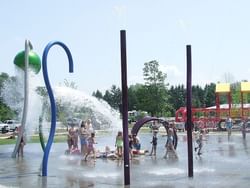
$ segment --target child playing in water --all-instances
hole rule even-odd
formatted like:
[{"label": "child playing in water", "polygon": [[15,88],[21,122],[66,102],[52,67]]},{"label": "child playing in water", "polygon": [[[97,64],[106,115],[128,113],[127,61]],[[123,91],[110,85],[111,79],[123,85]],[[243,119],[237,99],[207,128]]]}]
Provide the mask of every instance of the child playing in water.
[{"label": "child playing in water", "polygon": [[121,131],[118,131],[118,135],[117,133],[115,144],[117,152],[117,154],[120,158],[122,156],[123,148],[123,136]]},{"label": "child playing in water", "polygon": [[97,150],[96,154],[97,152],[97,158],[108,159],[114,159],[112,160],[117,159],[118,159],[120,158],[116,155],[115,151],[111,151],[110,147],[108,146],[106,146],[105,149],[105,151],[103,152]]},{"label": "child playing in water", "polygon": [[73,144],[73,149],[76,150],[78,149],[78,143],[79,131],[78,127],[75,127],[74,130]]},{"label": "child playing in water", "polygon": [[66,136],[68,136],[67,140],[68,146],[68,151],[70,152],[74,145],[74,139],[75,131],[73,126],[71,126],[68,131],[68,135]]},{"label": "child playing in water", "polygon": [[94,162],[96,157],[95,151],[94,144],[98,144],[95,142],[95,133],[91,133],[91,135],[88,139],[88,150],[84,160],[87,161],[87,159],[88,155],[92,152],[94,156]]},{"label": "child playing in water", "polygon": [[81,150],[81,154],[84,156],[87,152],[87,140],[89,136],[89,133],[85,127],[85,123],[86,122],[82,121],[80,131],[80,136]]},{"label": "child playing in water", "polygon": [[229,115],[227,115],[227,117],[225,121],[226,127],[228,134],[228,141],[230,138],[233,124],[233,122]]},{"label": "child playing in water", "polygon": [[199,134],[197,135],[197,139],[196,140],[197,146],[195,148],[195,153],[197,150],[197,153],[200,157],[201,153],[202,155],[201,150],[203,146],[203,134],[205,133],[204,129],[201,129]]},{"label": "child playing in water", "polygon": [[131,134],[128,135],[129,139],[129,148],[130,156],[132,159],[133,155],[133,139]]},{"label": "child playing in water", "polygon": [[[19,144],[17,152],[19,158],[20,154],[22,158],[23,157],[24,149],[25,143],[26,145],[25,138],[25,133],[23,133],[21,137],[20,144]],[[18,136],[19,131],[21,131],[22,127],[23,126],[18,126],[20,127],[16,128],[16,133]]]},{"label": "child playing in water", "polygon": [[88,119],[86,122],[85,129],[86,127],[87,131],[91,133],[94,132],[93,126],[91,122],[91,119]]},{"label": "child playing in water", "polygon": [[132,135],[133,143],[133,148],[137,151],[139,151],[141,148],[140,140],[138,136],[135,134]]},{"label": "child playing in water", "polygon": [[23,157],[23,153],[24,145],[26,144],[24,138],[24,136],[22,136],[21,139],[20,146],[19,144],[18,151],[18,158],[21,154],[21,157]]},{"label": "child playing in water", "polygon": [[152,147],[151,151],[150,156],[154,155],[155,156],[156,155],[157,141],[157,130],[154,130],[153,133],[152,142],[151,140]]},{"label": "child playing in water", "polygon": [[176,159],[177,158],[178,158],[176,151],[174,147],[173,140],[174,142],[173,133],[173,129],[171,128],[168,129],[167,137],[167,141],[165,145],[166,151],[166,155],[165,153],[164,158],[170,157],[170,155],[168,154],[172,153]]}]

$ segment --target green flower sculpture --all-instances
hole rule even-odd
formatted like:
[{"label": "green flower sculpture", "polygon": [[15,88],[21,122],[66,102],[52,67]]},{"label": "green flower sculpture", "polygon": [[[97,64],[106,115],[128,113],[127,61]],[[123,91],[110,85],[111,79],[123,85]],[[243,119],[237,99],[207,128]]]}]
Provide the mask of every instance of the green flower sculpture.
[{"label": "green flower sculpture", "polygon": [[[40,58],[35,52],[31,50],[29,53],[29,68],[30,68],[37,74],[38,74],[41,68],[41,62]],[[14,60],[14,64],[20,68],[24,70],[25,68],[25,51],[23,51],[19,52],[15,57]]]}]

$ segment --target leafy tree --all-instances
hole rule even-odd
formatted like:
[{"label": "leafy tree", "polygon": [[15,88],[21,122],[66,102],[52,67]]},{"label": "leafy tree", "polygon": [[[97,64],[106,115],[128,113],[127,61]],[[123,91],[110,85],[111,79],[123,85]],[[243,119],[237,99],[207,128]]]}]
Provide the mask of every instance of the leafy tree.
[{"label": "leafy tree", "polygon": [[0,92],[2,92],[4,82],[9,79],[9,75],[7,73],[3,73],[3,71],[0,76]]},{"label": "leafy tree", "polygon": [[198,108],[203,107],[204,103],[204,92],[202,88],[200,86],[196,85],[197,86],[192,86],[192,106]]},{"label": "leafy tree", "polygon": [[150,101],[147,94],[148,94],[148,89],[145,85],[141,85],[141,87],[137,88],[136,93],[136,94],[138,101],[138,109],[145,111],[150,112],[149,109],[151,105],[150,106]]},{"label": "leafy tree", "polygon": [[155,60],[152,61],[144,63],[143,74],[143,76],[145,81],[145,85],[150,86],[166,86],[164,82],[167,77],[167,75],[161,71],[159,69],[159,63]]},{"label": "leafy tree", "polygon": [[0,101],[0,120],[3,121],[9,119],[14,119],[12,118],[16,117],[16,113],[12,110],[5,104]]},{"label": "leafy tree", "polygon": [[131,85],[128,89],[128,110],[130,111],[135,110],[139,110],[139,103],[137,93],[138,88],[141,87],[141,84],[137,84],[135,85]]},{"label": "leafy tree", "polygon": [[232,101],[232,104],[240,104],[241,102],[241,94],[240,92],[241,84],[240,82],[236,82],[236,83],[231,84]]},{"label": "leafy tree", "polygon": [[159,70],[159,63],[155,60],[152,61],[144,63],[143,74],[145,82],[145,86],[141,88],[141,93],[144,97],[144,101],[146,105],[144,105],[145,111],[149,112],[152,116],[165,114],[169,108],[168,104],[167,103],[168,97],[167,88],[167,84],[165,84],[165,80],[168,76],[166,74]]},{"label": "leafy tree", "polygon": [[171,86],[168,93],[169,93],[169,99],[168,101],[170,105],[171,103],[172,107],[171,112],[171,116],[174,116],[175,115],[175,111],[181,107],[186,106],[185,102],[186,96],[186,91],[183,84],[181,85],[175,86]]},{"label": "leafy tree", "polygon": [[[0,120],[13,119],[17,118],[18,113],[20,109],[17,109],[13,110],[8,106],[5,103],[4,98],[3,100],[3,95],[6,83],[17,83],[18,79],[15,77],[11,77],[6,73],[1,73],[0,76]],[[21,100],[21,96],[16,89],[17,88],[13,86],[13,89],[8,97],[11,98],[12,104],[17,103]]]}]

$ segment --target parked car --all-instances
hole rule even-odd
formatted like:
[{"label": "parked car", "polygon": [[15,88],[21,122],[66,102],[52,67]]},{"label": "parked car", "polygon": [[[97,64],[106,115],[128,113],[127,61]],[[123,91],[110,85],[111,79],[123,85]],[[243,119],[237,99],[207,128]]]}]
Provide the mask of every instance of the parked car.
[{"label": "parked car", "polygon": [[18,121],[14,120],[7,120],[3,122],[5,123],[4,124],[9,127],[9,131],[15,131],[15,129],[16,129],[21,125]]},{"label": "parked car", "polygon": [[4,123],[0,121],[0,129],[1,133],[5,133],[9,132],[9,126]]}]

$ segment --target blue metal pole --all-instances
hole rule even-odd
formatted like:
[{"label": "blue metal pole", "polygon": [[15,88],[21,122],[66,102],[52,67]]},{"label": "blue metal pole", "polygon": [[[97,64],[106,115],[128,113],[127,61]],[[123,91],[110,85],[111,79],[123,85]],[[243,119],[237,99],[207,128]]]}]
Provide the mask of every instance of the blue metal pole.
[{"label": "blue metal pole", "polygon": [[128,97],[127,78],[127,66],[126,47],[126,32],[125,30],[121,30],[120,33],[121,53],[121,69],[122,89],[122,108],[123,128],[123,133],[124,153],[124,184],[126,185],[130,185],[130,170],[129,153],[129,149],[128,130]]},{"label": "blue metal pole", "polygon": [[54,97],[53,92],[51,88],[50,83],[48,76],[47,65],[47,56],[49,51],[52,46],[57,45],[61,46],[65,51],[67,55],[69,63],[69,72],[73,72],[73,61],[71,53],[67,46],[63,43],[58,41],[53,41],[49,43],[48,44],[44,50],[42,60],[43,74],[44,80],[48,93],[51,105],[51,126],[48,141],[45,148],[44,153],[42,165],[42,176],[47,176],[47,167],[49,154],[54,137],[56,126],[56,106]]}]

